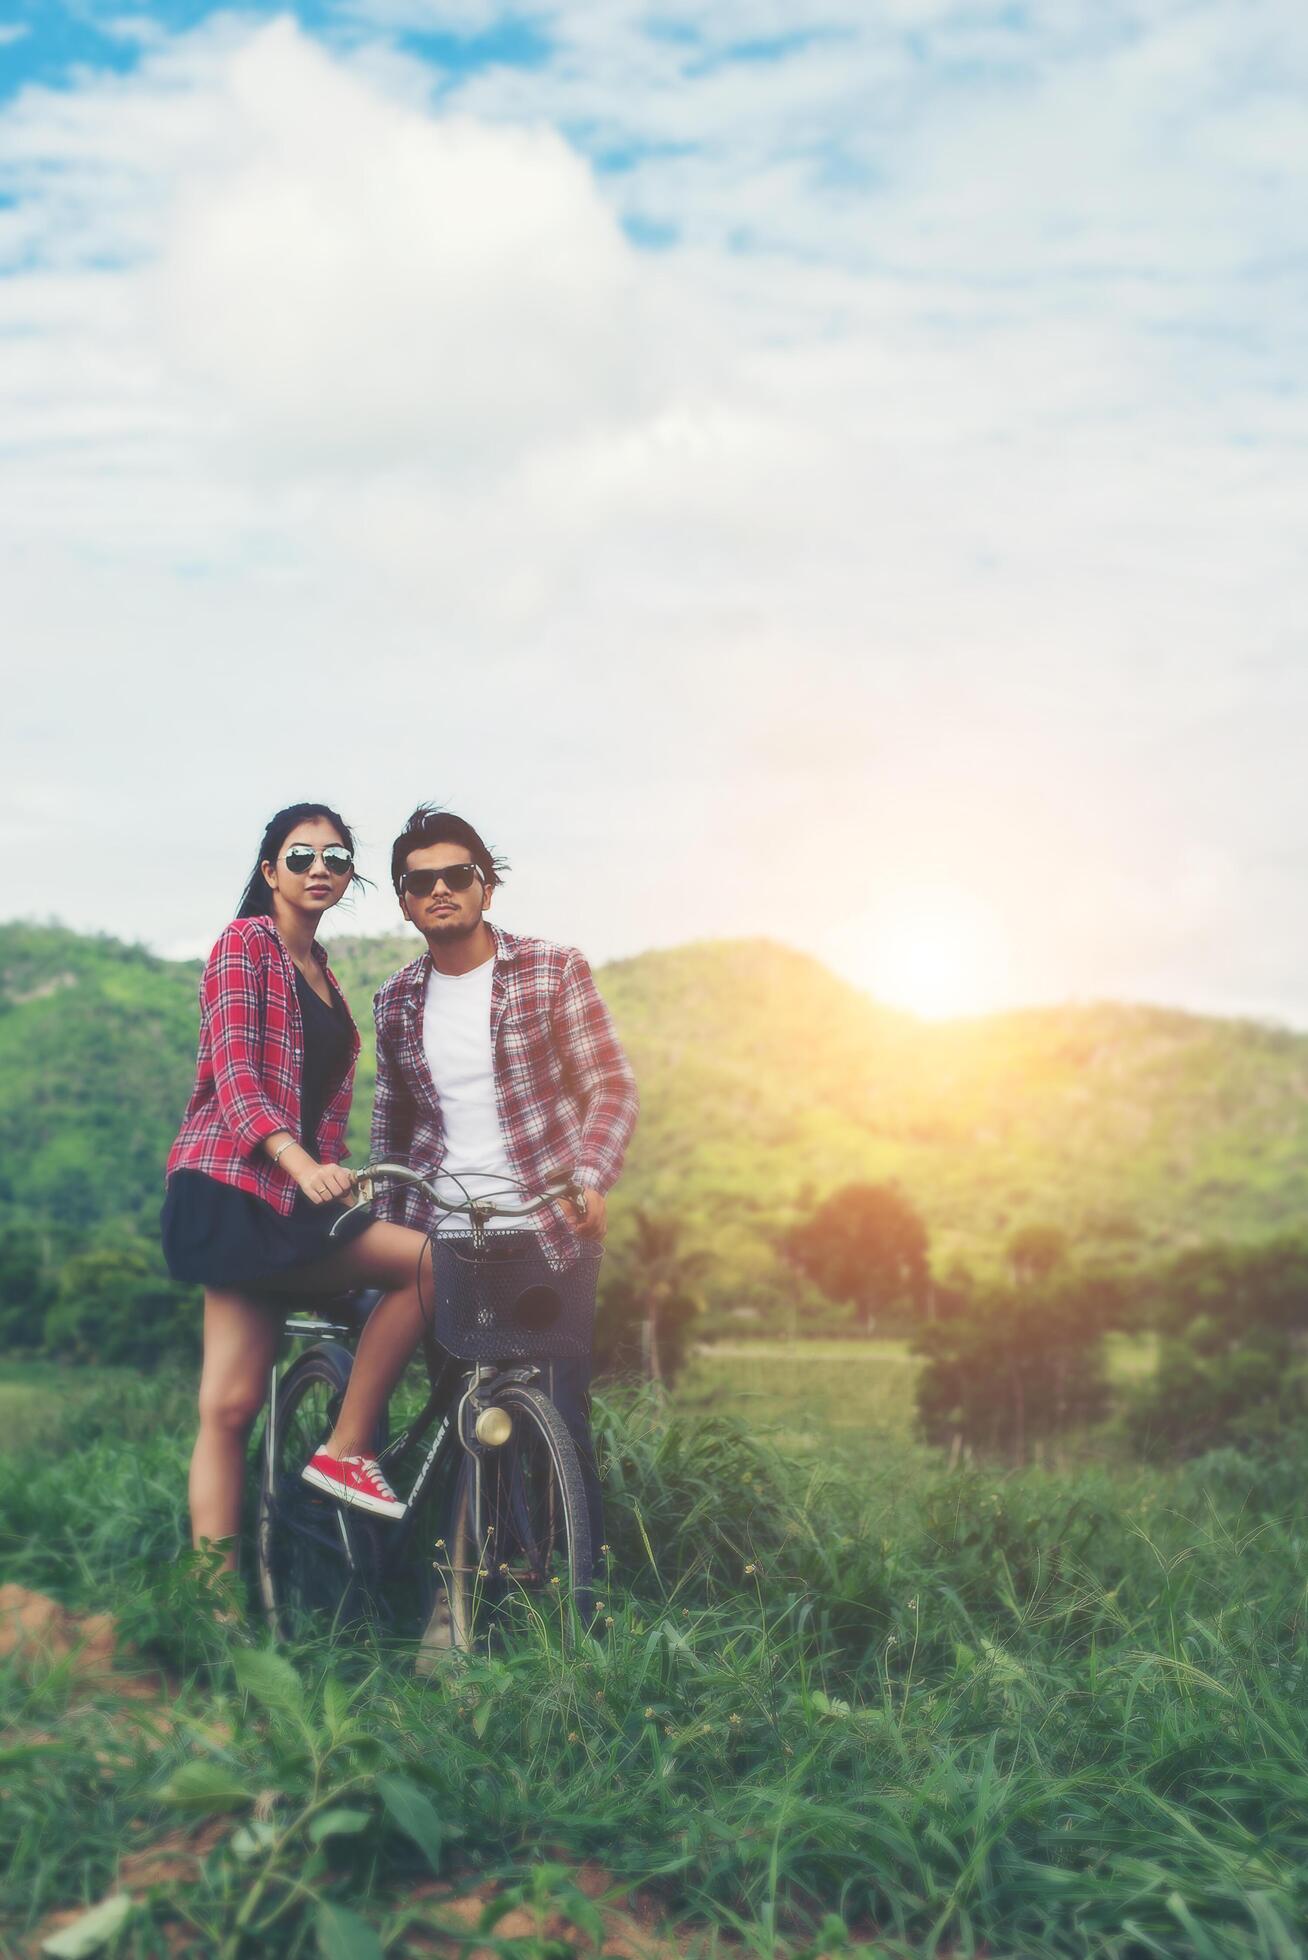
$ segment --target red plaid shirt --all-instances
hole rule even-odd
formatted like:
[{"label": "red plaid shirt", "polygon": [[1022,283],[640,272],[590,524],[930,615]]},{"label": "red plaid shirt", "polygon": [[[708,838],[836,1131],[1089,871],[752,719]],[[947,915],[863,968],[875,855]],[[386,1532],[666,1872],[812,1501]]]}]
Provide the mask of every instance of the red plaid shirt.
[{"label": "red plaid shirt", "polygon": [[[274,1165],[259,1147],[263,1139],[282,1129],[299,1138],[304,1036],[293,963],[271,918],[259,916],[234,920],[220,936],[205,968],[200,987],[201,1023],[196,1084],[167,1163],[167,1172],[194,1170],[257,1195],[282,1215],[291,1212],[298,1189],[286,1169]],[[352,1093],[354,1058],[323,1113],[317,1140],[323,1162],[340,1161]],[[321,948],[313,948],[343,1006],[344,998]],[[351,1021],[354,1057],[359,1053],[359,1036]]]},{"label": "red plaid shirt", "polygon": [[[491,928],[495,943],[491,1001],[491,1032],[498,1117],[510,1164],[525,1190],[533,1192],[562,1169],[579,1184],[605,1192],[617,1181],[639,1108],[634,1076],[584,958],[577,950]],[[440,1170],[445,1149],[441,1108],[424,1049],[423,1026],[430,961],[426,953],[388,980],[376,996],[377,1080],[371,1139],[372,1160],[401,1162],[428,1175]],[[426,1229],[433,1221],[432,1209],[420,1191],[391,1185],[378,1197],[378,1214]],[[576,1237],[557,1206],[543,1213],[542,1232],[552,1264],[567,1265],[576,1257]]]}]

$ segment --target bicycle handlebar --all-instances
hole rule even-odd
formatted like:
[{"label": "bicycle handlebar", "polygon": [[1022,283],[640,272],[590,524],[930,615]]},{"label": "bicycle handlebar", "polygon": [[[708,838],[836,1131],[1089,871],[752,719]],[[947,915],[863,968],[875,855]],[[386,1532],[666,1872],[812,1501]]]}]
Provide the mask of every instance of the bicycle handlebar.
[{"label": "bicycle handlebar", "polygon": [[429,1179],[403,1165],[380,1163],[365,1165],[354,1177],[359,1196],[353,1205],[329,1229],[329,1236],[334,1236],[339,1226],[353,1209],[372,1202],[377,1179],[407,1184],[421,1189],[433,1205],[448,1216],[464,1214],[475,1222],[494,1216],[510,1218],[530,1216],[547,1204],[561,1198],[570,1199],[583,1217],[586,1209],[586,1190],[574,1183],[570,1175],[561,1172],[541,1192],[522,1206],[507,1206],[491,1198],[465,1198],[456,1202],[449,1202],[440,1196]]}]

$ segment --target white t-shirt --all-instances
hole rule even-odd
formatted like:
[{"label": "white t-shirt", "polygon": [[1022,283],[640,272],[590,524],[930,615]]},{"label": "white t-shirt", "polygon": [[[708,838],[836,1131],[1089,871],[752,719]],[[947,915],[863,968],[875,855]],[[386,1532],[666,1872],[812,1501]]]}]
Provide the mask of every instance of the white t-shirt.
[{"label": "white t-shirt", "polygon": [[[424,1050],[441,1106],[446,1147],[440,1175],[433,1180],[436,1190],[447,1202],[482,1193],[514,1205],[522,1200],[502,1183],[515,1180],[501,1128],[496,1103],[490,1020],[494,958],[463,974],[449,976],[431,968],[427,984],[423,1028]],[[535,1228],[536,1218],[491,1220],[502,1228]],[[466,1216],[453,1215],[447,1222],[447,1230],[468,1230]]]}]

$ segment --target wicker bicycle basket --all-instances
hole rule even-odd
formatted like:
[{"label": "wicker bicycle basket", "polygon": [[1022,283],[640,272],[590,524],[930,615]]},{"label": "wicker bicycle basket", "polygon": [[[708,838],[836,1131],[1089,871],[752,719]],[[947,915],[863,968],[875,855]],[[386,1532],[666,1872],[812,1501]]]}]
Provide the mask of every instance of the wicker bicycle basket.
[{"label": "wicker bicycle basket", "polygon": [[434,1330],[437,1340],[456,1358],[472,1361],[584,1359],[591,1351],[601,1246],[584,1240],[577,1243],[578,1258],[564,1270],[554,1270],[546,1259],[538,1233],[508,1230],[487,1232],[480,1240],[469,1234],[441,1234],[432,1240],[436,1300]]}]

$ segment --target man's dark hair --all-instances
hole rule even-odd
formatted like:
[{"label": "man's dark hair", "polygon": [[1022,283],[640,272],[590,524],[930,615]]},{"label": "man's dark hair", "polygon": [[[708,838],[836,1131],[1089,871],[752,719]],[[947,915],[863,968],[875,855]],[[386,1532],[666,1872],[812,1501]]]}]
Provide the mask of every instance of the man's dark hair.
[{"label": "man's dark hair", "polygon": [[432,803],[414,809],[393,846],[391,864],[392,880],[397,896],[410,851],[439,843],[457,844],[467,851],[470,859],[477,867],[488,891],[498,886],[509,867],[506,861],[492,852],[475,828],[464,819]]}]

